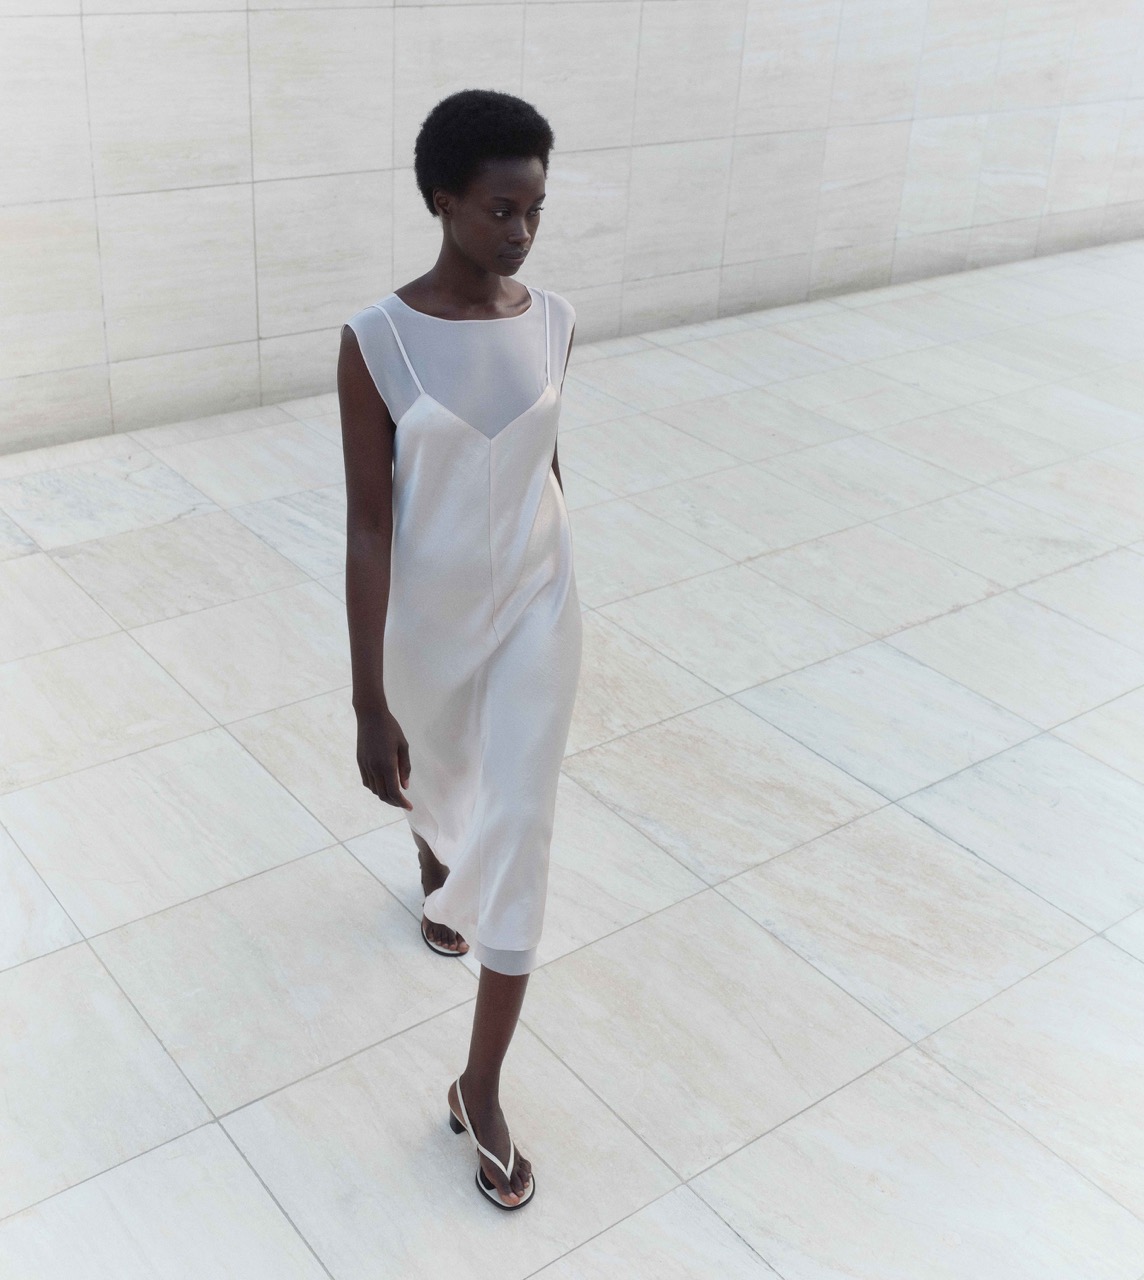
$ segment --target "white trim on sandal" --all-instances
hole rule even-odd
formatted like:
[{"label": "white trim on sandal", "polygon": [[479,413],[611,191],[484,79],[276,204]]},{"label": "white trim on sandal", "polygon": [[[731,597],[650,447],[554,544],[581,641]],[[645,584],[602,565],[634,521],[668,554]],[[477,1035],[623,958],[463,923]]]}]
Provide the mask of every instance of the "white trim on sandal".
[{"label": "white trim on sandal", "polygon": [[[455,1083],[456,1091],[462,1114],[461,1118],[457,1117],[450,1106],[450,1125],[454,1132],[466,1131],[479,1152],[488,1158],[510,1179],[515,1160],[515,1147],[510,1134],[509,1162],[507,1167],[496,1155],[480,1144],[473,1133],[464,1102],[458,1077]],[[476,1180],[477,1186],[485,1196],[500,1208],[510,1210],[521,1208],[531,1200],[535,1192],[535,1176],[530,1174],[528,1188],[516,1204],[505,1203],[494,1183],[490,1181],[478,1161]]]}]

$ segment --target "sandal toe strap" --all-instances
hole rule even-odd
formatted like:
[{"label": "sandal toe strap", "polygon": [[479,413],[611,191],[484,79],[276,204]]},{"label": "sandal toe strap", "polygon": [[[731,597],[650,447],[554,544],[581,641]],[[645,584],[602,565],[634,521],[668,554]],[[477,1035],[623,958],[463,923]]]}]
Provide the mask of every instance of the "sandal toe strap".
[{"label": "sandal toe strap", "polygon": [[460,1087],[459,1077],[456,1082],[456,1090],[461,1109],[463,1123],[479,1152],[489,1158],[509,1179],[515,1162],[515,1148],[510,1134],[510,1143],[509,1162],[507,1168],[497,1156],[482,1145],[476,1138],[471,1125]]},{"label": "sandal toe strap", "polygon": [[510,1150],[508,1167],[494,1154],[477,1141],[473,1136],[479,1151],[488,1158],[504,1173],[506,1177],[510,1178],[514,1163],[515,1155],[514,1145],[510,1136]]}]

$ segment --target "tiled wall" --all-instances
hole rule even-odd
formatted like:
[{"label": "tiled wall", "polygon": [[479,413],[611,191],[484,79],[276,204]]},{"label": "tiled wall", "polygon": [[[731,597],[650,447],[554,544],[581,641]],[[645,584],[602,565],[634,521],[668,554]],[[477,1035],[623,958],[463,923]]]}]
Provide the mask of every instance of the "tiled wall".
[{"label": "tiled wall", "polygon": [[219,412],[333,389],[340,325],[349,314],[432,265],[441,237],[412,180],[412,146],[420,121],[440,96],[468,86],[520,93],[547,115],[557,136],[541,233],[522,279],[562,291],[578,307],[578,339],[588,340],[1144,234],[1144,0],[529,0],[525,3],[318,3],[308,0],[91,0],[0,0],[0,452]]}]

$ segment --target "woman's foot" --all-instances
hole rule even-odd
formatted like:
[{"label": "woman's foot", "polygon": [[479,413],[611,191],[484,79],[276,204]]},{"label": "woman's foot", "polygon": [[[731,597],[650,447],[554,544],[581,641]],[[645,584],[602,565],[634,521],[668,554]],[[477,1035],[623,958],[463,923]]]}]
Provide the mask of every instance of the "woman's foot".
[{"label": "woman's foot", "polygon": [[[473,1136],[487,1149],[491,1151],[507,1166],[509,1153],[509,1133],[499,1101],[495,1097],[490,1100],[468,1085],[462,1073],[461,1085],[465,1098],[465,1106]],[[492,1161],[481,1154],[480,1163],[485,1176],[495,1187],[506,1204],[516,1205],[528,1190],[531,1179],[531,1162],[516,1148],[511,1179]],[[463,1122],[455,1081],[449,1087],[448,1104],[457,1119]]]},{"label": "woman's foot", "polygon": [[[426,936],[435,945],[453,950],[460,954],[468,952],[469,946],[460,934],[440,923],[430,920],[423,913],[422,926]],[[444,883],[449,873],[449,868],[445,867],[431,854],[427,856],[423,851],[419,850],[419,855],[423,893],[426,897],[434,890]]]}]

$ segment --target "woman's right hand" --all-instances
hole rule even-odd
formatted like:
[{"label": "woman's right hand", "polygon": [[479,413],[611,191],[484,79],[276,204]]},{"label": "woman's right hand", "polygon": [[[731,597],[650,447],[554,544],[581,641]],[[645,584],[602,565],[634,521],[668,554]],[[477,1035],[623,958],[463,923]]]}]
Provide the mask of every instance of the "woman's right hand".
[{"label": "woman's right hand", "polygon": [[357,759],[363,784],[368,787],[384,801],[405,809],[412,809],[412,803],[401,793],[401,789],[407,787],[410,771],[408,743],[397,721],[386,707],[374,711],[358,713],[358,732]]}]

